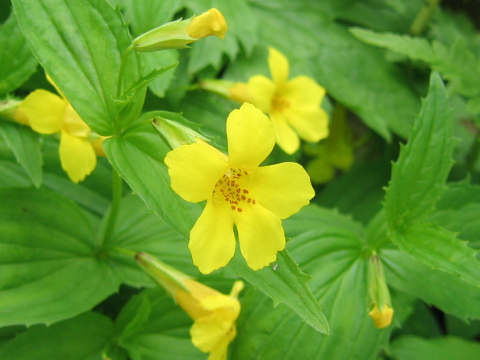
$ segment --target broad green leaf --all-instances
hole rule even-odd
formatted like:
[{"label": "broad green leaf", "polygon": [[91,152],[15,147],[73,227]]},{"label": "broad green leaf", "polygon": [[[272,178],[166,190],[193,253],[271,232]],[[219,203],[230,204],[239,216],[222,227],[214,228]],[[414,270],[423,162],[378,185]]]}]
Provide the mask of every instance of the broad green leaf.
[{"label": "broad green leaf", "polygon": [[0,188],[11,187],[31,187],[31,180],[25,172],[23,168],[16,164],[12,162],[8,161],[0,160]]},{"label": "broad green leaf", "polygon": [[179,59],[177,50],[166,50],[160,52],[142,53],[141,58],[145,66],[145,73],[161,68],[170,68],[148,84],[149,89],[158,97],[164,97],[165,93],[174,77],[176,67],[169,67],[173,64],[176,64]]},{"label": "broad green leaf", "polygon": [[[396,336],[405,335],[415,335],[429,338],[443,335],[443,331],[438,317],[430,307],[420,300],[416,300],[414,310],[405,321],[402,321],[402,327],[396,331]],[[396,310],[394,315],[397,315]]]},{"label": "broad green leaf", "polygon": [[169,359],[173,360],[196,359],[203,359],[207,358],[201,351],[194,347],[190,339],[189,331],[192,321],[160,288],[144,291],[130,300],[122,310],[116,321],[116,331],[119,345],[128,350],[132,360],[146,360]]},{"label": "broad green leaf", "polygon": [[[266,45],[275,47],[286,55],[292,67],[292,75],[307,75],[312,77],[320,84],[325,87],[330,95],[358,115],[369,127],[389,141],[391,131],[405,137],[409,134],[410,126],[419,107],[418,97],[411,89],[406,76],[394,65],[386,62],[381,52],[377,52],[359,41],[341,25],[337,24],[326,14],[311,10],[312,1],[302,0],[293,2],[285,0],[281,1],[252,1],[254,16],[262,20],[262,24],[259,28],[259,37]],[[255,74],[249,73],[247,78]],[[281,30],[281,36],[277,36]]]},{"label": "broad green leaf", "polygon": [[33,327],[22,333],[12,340],[0,345],[0,359],[23,360],[98,360],[102,358],[103,351],[108,344],[113,341],[113,324],[111,320],[105,316],[97,313],[89,312],[74,318],[60,322],[48,327],[41,325]]},{"label": "broad green leaf", "polygon": [[12,11],[7,21],[0,26],[0,49],[3,49],[0,53],[0,95],[6,94],[15,90],[19,87],[32,75],[36,72],[37,66],[37,62],[33,56],[18,25],[15,15]]},{"label": "broad green leaf", "polygon": [[450,81],[452,86],[458,93],[472,98],[473,105],[480,100],[480,65],[478,62],[478,56],[468,48],[469,39],[458,38],[455,42],[447,46],[435,40],[431,45],[424,39],[418,39],[410,36],[387,33],[376,33],[369,30],[357,29],[350,30],[355,36],[369,44],[385,48],[407,56],[414,60],[419,60],[428,63],[432,69],[441,73],[444,78]]},{"label": "broad green leaf", "polygon": [[259,22],[255,18],[256,15],[251,10],[246,0],[231,0],[227,1],[217,0],[190,0],[185,3],[197,16],[211,8],[216,8],[222,12],[228,24],[228,30],[224,40],[212,36],[198,41],[192,45],[192,47],[188,69],[189,73],[195,73],[209,65],[218,70],[222,64],[223,56],[226,55],[232,60],[236,58],[241,46],[249,56],[257,42],[257,29]]},{"label": "broad green leaf", "polygon": [[4,122],[0,121],[0,136],[3,136],[4,140],[14,153],[17,161],[21,164],[30,178],[33,184],[37,187],[41,186],[42,176],[42,158],[39,135],[35,133],[27,127],[16,125],[12,123]]},{"label": "broad green leaf", "polygon": [[401,290],[421,299],[427,303],[433,305],[447,313],[465,320],[480,318],[480,292],[478,287],[465,282],[461,281],[459,277],[443,271],[435,270],[413,257],[398,250],[387,249],[383,249],[380,255],[384,265],[389,285]]},{"label": "broad green leaf", "polygon": [[476,258],[477,252],[466,244],[466,242],[457,239],[454,233],[449,232],[437,226],[423,223],[417,223],[404,228],[401,232],[391,231],[392,241],[400,250],[411,255],[421,262],[437,270],[443,271],[456,276],[462,281],[478,287],[480,293],[480,261]]},{"label": "broad green leaf", "polygon": [[90,309],[117,289],[120,283],[115,277],[108,264],[97,259],[91,220],[72,202],[50,191],[19,189],[0,190],[0,232],[2,236],[0,242],[0,272],[5,275],[0,280],[0,325],[52,323],[78,314]]},{"label": "broad green leaf", "polygon": [[463,360],[476,360],[480,358],[480,346],[477,342],[464,340],[465,339],[450,336],[431,339],[425,339],[414,336],[402,336],[395,340],[391,345],[390,352],[394,360],[421,360],[425,359],[446,360],[457,360],[460,358]]},{"label": "broad green leaf", "polygon": [[455,143],[453,139],[452,126],[453,121],[449,115],[448,103],[443,85],[438,74],[433,73],[430,80],[429,93],[423,103],[422,109],[414,125],[411,136],[408,141],[406,146],[402,147],[398,160],[393,166],[391,180],[386,190],[385,209],[388,223],[391,230],[398,230],[403,226],[422,219],[432,211],[443,192],[446,179],[452,165],[451,157]]},{"label": "broad green leaf", "polygon": [[[201,211],[201,206],[184,202],[170,187],[170,180],[163,159],[169,149],[163,142],[152,126],[148,125],[135,127],[121,138],[112,138],[105,141],[104,147],[108,157],[112,164],[119,173],[147,205],[164,219],[166,223],[180,233],[184,239],[188,239],[190,231]],[[291,260],[287,254],[279,255],[279,260],[283,265],[279,277],[269,268],[254,273],[237,254],[229,267],[271,297],[278,303],[284,302],[291,307],[310,324],[320,331],[326,332],[328,327],[318,304],[311,294],[306,282],[305,276],[299,271],[297,265]]]},{"label": "broad green leaf", "polygon": [[473,339],[477,338],[480,334],[480,320],[475,320],[468,322],[468,323],[448,314],[445,319],[445,325],[448,335],[457,336],[462,337],[468,339]]},{"label": "broad green leaf", "polygon": [[[20,26],[28,41],[33,52],[45,70],[49,74],[80,116],[94,131],[104,135],[110,135],[121,130],[120,126],[136,119],[139,110],[135,107],[143,104],[144,92],[140,93],[137,99],[122,109],[115,100],[117,93],[117,84],[122,54],[131,42],[127,29],[119,13],[103,0],[76,1],[62,0],[13,0],[13,4]],[[128,88],[138,77],[138,62],[135,54],[129,54],[125,69],[123,88]]]},{"label": "broad green leaf", "polygon": [[[258,293],[251,292],[247,294],[243,302],[242,312],[238,322],[238,335],[232,349],[232,359],[340,359],[373,359],[381,348],[387,341],[392,328],[381,330],[376,329],[368,315],[369,304],[367,299],[366,268],[367,263],[362,254],[364,232],[363,228],[345,216],[312,205],[285,221],[286,234],[291,238],[288,244],[288,249],[299,263],[303,271],[311,276],[310,285],[315,295],[324,308],[330,327],[330,335],[320,335],[302,321],[289,309],[283,305],[278,306],[273,310],[269,309],[272,301]],[[344,345],[348,338],[348,346]]]}]

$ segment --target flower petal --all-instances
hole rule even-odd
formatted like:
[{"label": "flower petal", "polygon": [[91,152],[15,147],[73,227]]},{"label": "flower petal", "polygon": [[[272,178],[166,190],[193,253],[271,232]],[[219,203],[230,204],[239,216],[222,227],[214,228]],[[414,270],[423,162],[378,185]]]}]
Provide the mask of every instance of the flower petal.
[{"label": "flower petal", "polygon": [[81,181],[95,169],[97,160],[96,157],[95,152],[91,144],[86,139],[73,136],[62,130],[59,151],[60,159],[62,167],[66,172],[70,179],[75,183],[77,183]]},{"label": "flower petal", "polygon": [[64,116],[63,129],[73,136],[87,138],[91,132],[91,130],[87,124],[83,121],[70,104],[68,103],[65,110]]},{"label": "flower petal", "polygon": [[252,194],[261,205],[273,213],[281,219],[284,219],[299,211],[302,207],[308,204],[310,200],[314,197],[315,193],[310,182],[310,179],[307,173],[301,165],[291,162],[278,164],[269,166],[260,167],[254,172],[252,172]]},{"label": "flower petal", "polygon": [[[227,344],[232,340],[235,335],[235,330],[229,331],[232,327],[232,322],[226,321],[217,313],[214,312],[210,315],[199,319],[195,321],[190,330],[190,334],[192,339],[192,343],[203,352],[209,352],[216,348],[221,342]],[[234,333],[232,338],[230,332]]]},{"label": "flower petal", "polygon": [[269,114],[275,131],[276,142],[282,150],[289,154],[295,153],[298,149],[300,145],[299,137],[295,131],[290,127],[286,121],[283,116],[276,114]]},{"label": "flower petal", "polygon": [[226,265],[234,255],[236,243],[233,228],[233,220],[230,212],[230,208],[225,204],[215,204],[211,201],[207,201],[206,207],[190,232],[190,240],[188,246],[192,255],[193,262],[203,274],[207,274]]},{"label": "flower petal", "polygon": [[258,108],[265,113],[270,112],[271,104],[275,91],[275,85],[271,80],[264,76],[260,75],[257,75],[250,78],[247,85],[248,92],[250,95],[254,105]]},{"label": "flower petal", "polygon": [[252,104],[244,103],[240,109],[232,111],[228,117],[227,122],[227,132],[228,144],[229,162],[232,166],[243,167],[250,169],[256,168],[271,152],[275,144],[275,136],[272,124],[266,115],[264,114]]},{"label": "flower petal", "polygon": [[43,134],[51,134],[60,132],[62,128],[65,111],[68,104],[65,100],[54,94],[45,90],[36,90],[25,98],[19,107],[20,109],[26,116],[32,129],[37,132]]},{"label": "flower petal", "polygon": [[281,221],[278,216],[266,209],[261,205],[257,203],[246,208],[236,217],[235,222],[238,232],[241,253],[245,259],[249,267],[254,270],[258,270],[268,265],[276,259],[277,253],[285,248],[285,236]]},{"label": "flower petal", "polygon": [[274,48],[269,47],[269,54],[268,58],[269,68],[273,79],[276,86],[279,87],[283,86],[287,80],[289,73],[289,64],[287,59],[284,55]]},{"label": "flower petal", "polygon": [[164,161],[168,167],[168,171],[171,181],[171,185],[174,191],[187,201],[195,203],[205,200],[211,197],[215,185],[227,169],[227,163],[225,155],[210,145],[202,141],[198,141],[195,143],[181,146],[169,152],[166,156]]},{"label": "flower petal", "polygon": [[297,76],[288,82],[282,90],[281,95],[286,98],[293,107],[298,108],[316,108],[320,107],[322,101],[326,91],[312,79],[306,76]]},{"label": "flower petal", "polygon": [[324,110],[320,108],[309,110],[305,110],[285,109],[285,116],[288,120],[289,124],[293,127],[302,139],[311,142],[317,142],[327,137],[329,133],[328,122],[328,115]]}]

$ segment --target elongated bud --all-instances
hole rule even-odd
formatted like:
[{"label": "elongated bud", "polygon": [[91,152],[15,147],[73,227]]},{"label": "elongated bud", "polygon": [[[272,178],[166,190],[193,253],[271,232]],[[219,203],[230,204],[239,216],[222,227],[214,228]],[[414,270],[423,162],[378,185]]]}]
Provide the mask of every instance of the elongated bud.
[{"label": "elongated bud", "polygon": [[176,300],[176,293],[178,290],[182,290],[188,293],[190,292],[185,284],[185,280],[190,278],[187,275],[162,262],[146,253],[140,252],[135,255],[135,259],[141,268],[156,282],[161,286]]},{"label": "elongated bud", "polygon": [[174,149],[182,145],[193,143],[198,139],[205,141],[210,141],[196,131],[187,126],[180,123],[180,122],[168,119],[160,116],[156,116],[152,121],[155,128],[164,138],[168,142],[172,149]]},{"label": "elongated bud", "polygon": [[227,24],[221,12],[213,8],[202,14],[185,20],[173,21],[151,30],[137,37],[132,43],[133,49],[139,52],[155,51],[169,49],[177,49],[186,48],[188,44],[205,37],[213,35],[223,39],[227,30]]},{"label": "elongated bud", "polygon": [[10,99],[5,100],[0,100],[0,116],[7,120],[13,121],[21,124],[29,126],[29,122],[27,117],[22,111],[20,107],[22,100]]},{"label": "elongated bud", "polygon": [[248,90],[248,86],[246,83],[221,80],[213,79],[204,80],[198,84],[200,89],[206,90],[217,94],[234,101],[241,103],[247,102],[248,103],[252,103],[253,101],[251,96]]},{"label": "elongated bud", "polygon": [[373,320],[376,327],[380,329],[389,326],[392,322],[394,311],[391,305],[391,300],[390,295],[384,274],[381,262],[378,256],[375,254],[369,259],[368,270],[368,289],[370,300],[372,304],[372,309],[369,313],[369,315]]}]

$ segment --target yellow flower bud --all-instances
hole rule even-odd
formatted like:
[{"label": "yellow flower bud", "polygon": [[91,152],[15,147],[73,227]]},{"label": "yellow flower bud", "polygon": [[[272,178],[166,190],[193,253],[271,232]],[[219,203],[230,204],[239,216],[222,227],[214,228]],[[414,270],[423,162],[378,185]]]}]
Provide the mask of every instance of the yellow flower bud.
[{"label": "yellow flower bud", "polygon": [[391,302],[390,295],[383,270],[382,264],[379,258],[376,254],[373,254],[369,261],[368,268],[368,289],[370,300],[373,306],[371,312],[370,310],[369,315],[373,320],[375,326],[380,329],[384,328],[390,325],[392,321],[394,312],[393,308],[391,306]]},{"label": "yellow flower bud", "polygon": [[9,99],[0,101],[0,116],[7,120],[9,120],[25,125],[29,126],[29,122],[27,117],[21,109],[20,107],[21,101],[13,99]]},{"label": "yellow flower bud", "polygon": [[187,34],[193,38],[198,39],[213,35],[218,37],[224,39],[227,29],[227,24],[225,18],[219,10],[213,8],[200,15],[193,18],[191,22],[188,26],[186,30]]},{"label": "yellow flower bud", "polygon": [[157,50],[186,48],[188,44],[205,37],[213,35],[223,39],[227,30],[227,24],[221,12],[213,8],[202,14],[185,20],[173,21],[151,30],[139,36],[132,41],[132,48],[139,52],[157,51]]},{"label": "yellow flower bud", "polygon": [[252,98],[248,90],[248,86],[246,83],[221,80],[213,79],[204,80],[198,84],[199,88],[205,90],[212,92],[239,103],[245,103],[243,102],[251,103],[253,102]]},{"label": "yellow flower bud", "polygon": [[153,120],[153,125],[155,128],[163,137],[169,144],[172,149],[174,149],[182,145],[193,143],[198,139],[209,142],[209,140],[191,128],[182,124],[178,121],[168,119],[164,117],[156,116]]},{"label": "yellow flower bud", "polygon": [[379,328],[380,329],[387,327],[391,324],[393,318],[394,310],[390,307],[387,305],[385,303],[382,309],[380,309],[375,305],[371,311],[369,312],[369,316],[373,319],[375,327]]}]

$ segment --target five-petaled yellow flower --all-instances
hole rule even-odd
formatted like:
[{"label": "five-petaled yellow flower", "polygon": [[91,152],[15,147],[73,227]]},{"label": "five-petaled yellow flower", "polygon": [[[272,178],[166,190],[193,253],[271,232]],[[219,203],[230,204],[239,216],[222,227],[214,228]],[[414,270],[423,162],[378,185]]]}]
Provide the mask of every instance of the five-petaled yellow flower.
[{"label": "five-petaled yellow flower", "polygon": [[269,48],[269,55],[268,59],[269,67],[273,80],[261,75],[252,76],[248,83],[248,92],[255,106],[269,115],[274,127],[277,143],[285,152],[291,154],[297,151],[299,147],[299,137],[310,142],[316,142],[328,136],[328,115],[321,107],[321,103],[325,94],[325,89],[317,84],[314,80],[306,76],[298,76],[288,81],[289,71],[289,63],[285,56],[273,48]]},{"label": "five-petaled yellow flower", "polygon": [[138,253],[135,257],[139,265],[160,285],[173,297],[176,302],[195,322],[190,329],[192,343],[203,352],[210,353],[208,360],[226,360],[228,345],[236,337],[236,320],[239,315],[241,307],[237,298],[244,286],[242,281],[235,282],[229,295],[223,294],[190,278],[186,275],[145,253]]},{"label": "five-petaled yellow flower", "polygon": [[60,96],[45,90],[40,89],[34,91],[26,97],[20,105],[19,110],[24,115],[32,129],[37,132],[43,134],[51,134],[60,133],[60,138],[59,155],[62,168],[73,182],[77,183],[81,181],[94,170],[97,161],[96,154],[101,156],[105,155],[101,146],[104,137],[94,134],[89,127],[78,115],[68,101],[47,75],[47,78],[57,90]]},{"label": "five-petaled yellow flower", "polygon": [[284,163],[261,167],[259,166],[271,152],[275,143],[275,136],[271,121],[253,105],[246,103],[238,110],[234,110],[227,118],[228,157],[210,145],[200,140],[195,143],[178,147],[167,154],[165,160],[171,180],[171,186],[183,199],[196,203],[206,200],[206,206],[190,233],[189,247],[194,263],[202,273],[206,274],[226,265],[234,255],[236,245],[233,225],[237,229],[241,252],[250,268],[257,271],[274,261],[278,252],[285,248],[285,236],[281,220],[286,218],[299,211],[315,195],[307,173],[298,163]]}]

